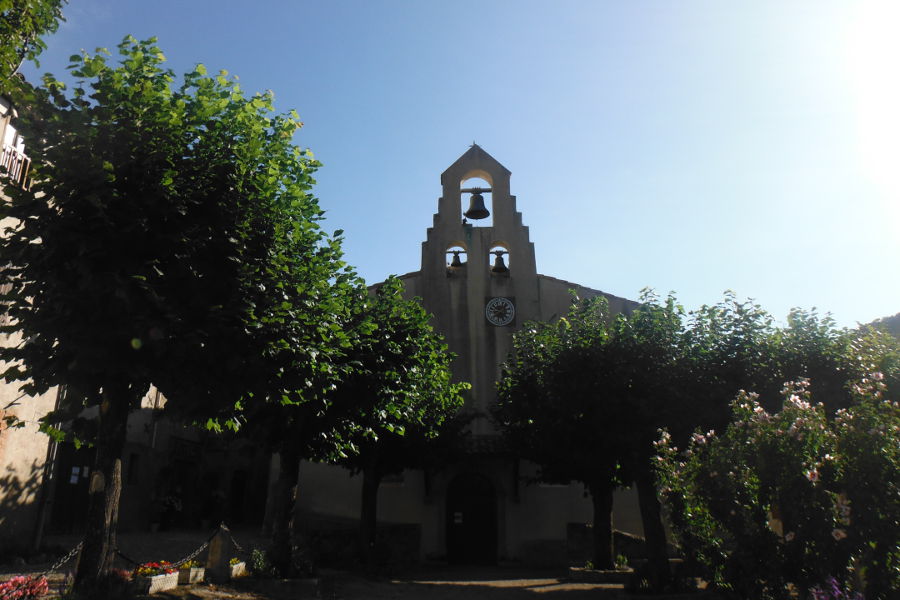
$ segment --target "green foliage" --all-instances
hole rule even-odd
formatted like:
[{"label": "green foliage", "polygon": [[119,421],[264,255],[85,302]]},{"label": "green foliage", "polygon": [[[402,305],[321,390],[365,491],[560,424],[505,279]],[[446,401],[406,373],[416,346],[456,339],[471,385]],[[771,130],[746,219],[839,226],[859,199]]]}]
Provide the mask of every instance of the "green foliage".
[{"label": "green foliage", "polygon": [[276,576],[277,574],[269,559],[266,551],[255,547],[251,552],[248,564],[248,568],[253,576],[259,578],[271,578]]},{"label": "green foliage", "polygon": [[678,385],[683,401],[691,401],[693,420],[676,424],[672,433],[681,438],[699,425],[705,429],[722,427],[729,419],[729,403],[739,389],[751,389],[759,391],[764,397],[779,390],[785,379],[779,376],[775,341],[773,337],[776,331],[771,316],[752,300],[738,301],[732,292],[726,292],[724,299],[717,304],[704,306],[691,313],[683,335],[684,354]]},{"label": "green foliage", "polygon": [[[167,408],[216,428],[239,428],[248,403],[304,403],[321,397],[339,374],[333,361],[349,343],[344,328],[349,311],[343,298],[354,292],[354,277],[340,260],[340,238],[327,236],[317,224],[323,214],[310,190],[318,162],[291,142],[301,125],[295,113],[274,115],[271,92],[248,98],[224,72],[211,78],[200,65],[177,83],[154,40],[138,41],[128,36],[119,46],[120,65],[110,65],[106,54],[71,56],[72,91],[48,74],[40,88],[21,88],[14,99],[22,114],[19,124],[30,140],[34,185],[28,190],[5,188],[13,202],[3,207],[3,217],[12,217],[1,241],[6,266],[0,280],[9,290],[3,297],[12,320],[5,333],[19,332],[26,342],[0,351],[9,366],[2,376],[30,396],[64,384],[67,391],[59,413],[46,416],[47,424],[69,421],[88,406],[100,406],[100,425],[95,434],[100,471],[109,479],[124,440],[124,422],[152,383],[168,398]],[[109,531],[110,523],[92,523],[88,530]],[[100,552],[87,544],[83,556]],[[118,495],[107,489],[107,501],[114,502]]]},{"label": "green foliage", "polygon": [[604,350],[610,337],[608,304],[604,298],[599,297],[574,303],[568,314],[555,323],[528,322],[514,337],[512,357],[503,365],[501,379],[498,385],[498,400],[493,416],[512,448],[523,457],[540,465],[540,479],[550,482],[628,482],[620,473],[621,462],[617,450],[624,441],[623,429],[611,425],[624,417],[623,406],[607,400],[604,376],[608,370],[609,354]]},{"label": "green foliage", "polygon": [[[659,428],[666,427],[680,444],[685,444],[694,428],[722,430],[733,418],[731,400],[740,389],[759,390],[763,398],[772,403],[784,381],[814,376],[811,391],[831,409],[851,405],[852,395],[846,381],[880,369],[889,383],[888,390],[898,390],[898,345],[894,339],[872,330],[852,331],[836,329],[830,317],[796,309],[789,314],[787,327],[776,328],[770,315],[752,301],[738,301],[730,291],[717,305],[701,307],[686,318],[672,295],[662,301],[650,291],[645,291],[640,305],[629,314],[609,315],[602,299],[579,302],[557,323],[529,323],[514,337],[514,354],[504,367],[495,419],[514,450],[541,466],[540,478],[551,481],[600,481],[621,485],[637,480],[646,531],[651,531],[652,482],[642,484]],[[761,408],[774,410],[771,403]]]},{"label": "green foliage", "polygon": [[464,401],[462,392],[470,387],[467,383],[452,383],[450,365],[454,357],[447,349],[442,337],[432,329],[429,316],[417,299],[403,299],[403,286],[399,279],[390,277],[356,306],[357,336],[345,359],[351,367],[348,375],[336,388],[332,397],[335,404],[349,408],[346,434],[350,443],[349,451],[339,462],[356,471],[375,464],[380,476],[423,465],[429,445],[437,436],[445,422],[461,409]]},{"label": "green foliage", "polygon": [[888,598],[887,592],[900,586],[896,542],[900,521],[900,406],[883,399],[880,373],[856,385],[856,404],[839,412],[831,423],[822,404],[812,405],[807,380],[785,387],[783,409],[772,415],[763,408],[755,395],[742,392],[732,405],[734,418],[723,433],[695,433],[685,451],[680,454],[665,434],[659,445],[660,480],[671,511],[673,527],[684,551],[702,566],[705,577],[741,598],[792,598],[791,586],[805,591],[825,582],[829,575],[864,586],[866,598]]},{"label": "green foliage", "polygon": [[62,6],[65,0],[0,0],[0,93],[7,93],[12,78],[24,60],[34,60],[47,47],[42,37],[57,30],[62,17]]},{"label": "green foliage", "polygon": [[7,329],[21,331],[29,343],[5,351],[4,359],[23,363],[6,371],[5,378],[25,381],[23,391],[33,395],[60,383],[69,385],[69,417],[91,404],[110,377],[126,382],[136,399],[153,383],[191,415],[212,415],[235,427],[242,400],[306,388],[326,370],[332,342],[341,338],[340,315],[346,313],[333,290],[351,277],[341,270],[339,239],[329,239],[317,225],[322,213],[309,191],[317,162],[290,142],[301,123],[292,115],[272,115],[272,93],[245,98],[236,82],[222,75],[208,78],[200,65],[177,87],[154,41],[139,42],[128,37],[119,47],[122,65],[111,67],[103,54],[72,57],[71,72],[79,81],[68,96],[64,85],[48,76],[42,88],[24,92],[18,105],[31,107],[21,120],[29,135],[35,183],[30,191],[8,189],[13,201],[6,215],[17,219],[4,240],[4,252],[12,264],[2,276],[13,288],[6,296],[14,322]]}]

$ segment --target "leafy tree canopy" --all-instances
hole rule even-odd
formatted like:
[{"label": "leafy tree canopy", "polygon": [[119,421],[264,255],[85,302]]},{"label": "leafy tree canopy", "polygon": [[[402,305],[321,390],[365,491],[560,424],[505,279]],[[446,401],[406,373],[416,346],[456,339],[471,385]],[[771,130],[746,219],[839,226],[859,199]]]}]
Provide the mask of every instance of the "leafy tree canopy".
[{"label": "leafy tree canopy", "polygon": [[68,402],[59,418],[76,415],[84,406],[98,405],[96,491],[105,498],[92,503],[89,530],[106,541],[86,543],[77,581],[103,576],[113,547],[125,421],[152,383],[159,387],[174,408],[191,417],[238,426],[248,402],[304,403],[322,396],[338,374],[333,361],[349,343],[344,326],[349,310],[343,298],[353,293],[355,278],[340,260],[340,238],[327,236],[318,225],[322,212],[310,191],[318,162],[291,142],[301,124],[296,114],[274,115],[272,93],[247,97],[225,72],[212,77],[199,65],[177,84],[154,40],[140,42],[128,36],[120,45],[121,64],[110,65],[106,54],[71,56],[70,72],[77,82],[72,90],[48,75],[40,88],[21,87],[14,98],[22,113],[20,125],[31,140],[34,185],[28,190],[5,188],[12,201],[4,206],[2,217],[9,217],[2,242],[6,267],[0,276],[11,322],[3,331],[21,333],[23,342],[0,353],[10,367],[2,375],[32,395],[65,384]]},{"label": "leafy tree canopy", "polygon": [[62,6],[65,0],[0,0],[0,93],[7,93],[10,80],[20,67],[24,60],[36,60],[37,55],[47,47],[41,36],[55,32],[62,18]]},{"label": "leafy tree canopy", "polygon": [[[434,331],[430,323],[430,316],[416,299],[404,300],[402,283],[395,277],[390,277],[362,302],[358,309],[362,328],[354,346],[346,357],[355,368],[334,392],[335,402],[356,402],[362,410],[354,413],[354,447],[369,446],[393,435],[400,436],[416,431],[425,439],[434,437],[444,421],[455,414],[463,405],[462,392],[469,384],[451,382],[450,364],[454,357],[448,350],[441,336]],[[343,462],[352,469],[359,469],[368,460],[364,452],[349,454]],[[385,474],[404,468],[402,464],[387,467]],[[401,463],[410,463],[415,459],[408,455]]]}]

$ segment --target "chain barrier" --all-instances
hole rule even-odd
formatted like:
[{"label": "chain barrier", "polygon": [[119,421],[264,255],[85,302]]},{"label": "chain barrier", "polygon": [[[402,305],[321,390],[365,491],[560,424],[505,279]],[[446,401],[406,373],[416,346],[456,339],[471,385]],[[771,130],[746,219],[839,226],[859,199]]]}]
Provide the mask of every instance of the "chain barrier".
[{"label": "chain barrier", "polygon": [[123,553],[117,548],[115,552],[121,558],[133,565],[138,566],[142,563],[140,563],[132,559]]},{"label": "chain barrier", "polygon": [[[230,530],[223,522],[218,529],[217,527],[207,539],[197,548],[180,560],[172,564],[173,567],[179,567],[195,558],[202,552],[207,549],[213,538],[218,534],[220,530],[224,530],[228,535],[235,549],[240,553],[249,557],[249,553],[237,542]],[[45,578],[54,572],[58,571],[63,565],[67,563],[81,551],[85,542],[82,540],[70,551],[38,575],[32,576],[36,579]],[[142,564],[126,555],[116,548],[115,552],[121,558],[128,563],[135,566]],[[21,588],[14,588],[0,592],[0,600],[10,597],[19,592]]]},{"label": "chain barrier", "polygon": [[230,530],[224,522],[220,524],[220,528],[228,533],[230,539],[233,545],[238,552],[246,556],[250,556],[250,553],[241,546],[233,536]]},{"label": "chain barrier", "polygon": [[36,580],[45,579],[52,573],[56,571],[79,553],[84,544],[83,539],[70,551],[42,572],[36,575],[24,576],[25,578],[20,585],[4,590],[0,595],[0,600],[7,598],[14,598],[24,592],[31,582]]},{"label": "chain barrier", "polygon": [[235,539],[229,532],[229,536],[230,538],[232,543],[237,551],[242,554],[248,556],[251,554],[243,548]]},{"label": "chain barrier", "polygon": [[50,567],[40,574],[40,576],[45,577],[51,573],[56,571],[63,565],[70,561],[83,547],[85,541],[82,540],[68,553],[60,559],[53,563]]},{"label": "chain barrier", "polygon": [[[218,532],[217,528],[202,544],[182,559],[170,564],[174,567],[177,568],[192,560],[207,548],[210,542]],[[135,566],[139,566],[143,564],[127,556],[118,549],[116,549],[117,555],[129,563]]]},{"label": "chain barrier", "polygon": [[208,547],[210,540],[207,540],[199,547],[195,550],[179,561],[173,563],[173,567],[180,567],[184,564],[192,560],[204,550]]}]

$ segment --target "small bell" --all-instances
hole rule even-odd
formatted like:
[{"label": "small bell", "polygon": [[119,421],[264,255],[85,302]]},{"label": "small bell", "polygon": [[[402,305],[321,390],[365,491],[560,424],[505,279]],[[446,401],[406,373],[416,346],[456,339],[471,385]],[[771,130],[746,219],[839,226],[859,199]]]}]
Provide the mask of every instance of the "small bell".
[{"label": "small bell", "polygon": [[460,251],[452,251],[453,257],[449,268],[455,269],[465,267],[465,263],[462,262],[460,258]]},{"label": "small bell", "polygon": [[475,220],[483,219],[489,216],[490,213],[485,206],[483,197],[480,192],[474,191],[470,198],[470,207],[464,214],[467,218]]},{"label": "small bell", "polygon": [[509,270],[506,266],[502,255],[506,252],[500,251],[496,251],[492,253],[496,256],[493,267],[491,268],[491,272],[497,274],[508,274]]}]

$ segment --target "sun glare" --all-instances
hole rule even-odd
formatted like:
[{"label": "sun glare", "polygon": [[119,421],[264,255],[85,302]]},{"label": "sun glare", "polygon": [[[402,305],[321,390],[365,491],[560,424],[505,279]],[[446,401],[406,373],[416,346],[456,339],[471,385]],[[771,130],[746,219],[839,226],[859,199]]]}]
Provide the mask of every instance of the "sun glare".
[{"label": "sun glare", "polygon": [[897,68],[897,58],[900,54],[900,40],[896,28],[900,20],[900,4],[892,0],[863,2],[856,4],[857,12],[851,25],[848,43],[847,68],[856,108],[857,148],[861,171],[885,192],[894,208],[900,199],[900,72]]}]

